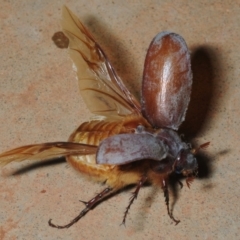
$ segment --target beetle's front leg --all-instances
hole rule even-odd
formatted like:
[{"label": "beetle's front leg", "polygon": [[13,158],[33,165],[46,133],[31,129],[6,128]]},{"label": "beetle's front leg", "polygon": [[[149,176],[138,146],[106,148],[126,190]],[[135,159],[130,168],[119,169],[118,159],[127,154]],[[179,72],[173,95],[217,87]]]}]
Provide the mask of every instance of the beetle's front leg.
[{"label": "beetle's front leg", "polygon": [[170,213],[169,204],[169,197],[168,184],[166,179],[164,178],[162,181],[162,188],[164,192],[165,202],[166,204],[169,217],[174,221],[176,225],[180,222],[180,220],[176,220],[173,215],[171,210],[171,212]]}]

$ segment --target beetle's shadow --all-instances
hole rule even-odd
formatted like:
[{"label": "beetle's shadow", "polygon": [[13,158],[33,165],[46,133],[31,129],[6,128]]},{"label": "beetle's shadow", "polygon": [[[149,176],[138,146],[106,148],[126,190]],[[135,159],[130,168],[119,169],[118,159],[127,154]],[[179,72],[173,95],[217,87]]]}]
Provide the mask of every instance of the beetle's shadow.
[{"label": "beetle's shadow", "polygon": [[21,175],[28,172],[33,171],[37,169],[51,166],[59,164],[66,163],[66,161],[65,157],[60,157],[62,158],[56,158],[44,161],[41,161],[30,163],[26,166],[21,167],[20,169],[16,170],[15,171],[10,173],[10,175]]},{"label": "beetle's shadow", "polygon": [[117,75],[119,75],[123,82],[133,95],[140,99],[140,94],[139,81],[137,82],[135,76],[138,76],[139,72],[135,63],[135,61],[130,61],[130,58],[125,56],[130,56],[128,49],[124,45],[121,40],[117,38],[113,31],[108,28],[109,24],[105,22],[101,19],[95,17],[95,16],[90,15],[86,17],[84,22],[92,34],[94,38],[99,44],[103,49],[103,50],[116,71]]},{"label": "beetle's shadow", "polygon": [[[211,109],[220,104],[218,100],[218,94],[219,84],[222,84],[222,80],[216,76],[220,76],[219,72],[221,71],[221,62],[217,54],[214,49],[208,46],[201,46],[192,50],[192,61],[193,81],[191,97],[190,103],[186,115],[186,119],[181,126],[179,130],[180,133],[184,133],[185,138],[190,141],[195,138],[201,133],[202,134],[207,130],[211,120]],[[200,151],[197,157],[199,167],[198,172],[199,178],[207,178],[211,176],[212,170],[212,160],[204,154],[204,151]]]},{"label": "beetle's shadow", "polygon": [[185,134],[187,138],[191,139],[197,136],[201,132],[205,130],[208,120],[209,120],[210,108],[212,105],[213,100],[216,93],[215,89],[216,79],[214,79],[214,71],[216,71],[216,65],[218,64],[213,62],[216,58],[213,50],[209,47],[205,46],[200,47],[195,49],[192,54],[192,64],[193,80],[191,98],[187,112],[185,120],[178,131]]}]

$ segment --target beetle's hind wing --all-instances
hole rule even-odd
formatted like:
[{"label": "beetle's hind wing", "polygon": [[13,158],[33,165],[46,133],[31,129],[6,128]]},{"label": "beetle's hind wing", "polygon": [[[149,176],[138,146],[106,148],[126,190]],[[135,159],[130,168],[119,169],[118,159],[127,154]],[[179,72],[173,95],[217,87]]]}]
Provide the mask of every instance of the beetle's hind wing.
[{"label": "beetle's hind wing", "polygon": [[76,70],[81,94],[87,106],[92,113],[106,117],[117,118],[135,113],[140,114],[140,104],[128,90],[120,78],[117,74],[101,48],[77,17],[64,5],[62,12],[62,26],[64,34],[69,38],[69,52],[70,56],[73,61],[75,69]]},{"label": "beetle's hind wing", "polygon": [[95,146],[84,144],[75,143],[69,142],[53,142],[49,143],[46,143],[30,145],[25,146],[13,149],[4,153],[0,154],[0,165],[5,165],[11,162],[20,162],[26,160],[43,160],[56,158],[65,156],[74,155],[85,155],[92,154],[96,153],[97,147]]}]

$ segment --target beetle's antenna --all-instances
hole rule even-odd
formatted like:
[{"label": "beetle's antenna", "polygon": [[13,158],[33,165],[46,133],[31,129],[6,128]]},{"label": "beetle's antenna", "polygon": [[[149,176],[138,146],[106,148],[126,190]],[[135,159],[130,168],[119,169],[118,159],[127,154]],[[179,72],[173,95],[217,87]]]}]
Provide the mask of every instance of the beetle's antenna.
[{"label": "beetle's antenna", "polygon": [[74,224],[78,221],[85,215],[86,215],[89,210],[90,210],[105,197],[114,189],[107,187],[109,188],[105,188],[102,192],[98,194],[93,198],[89,201],[88,202],[80,201],[83,202],[85,204],[86,208],[83,209],[78,216],[74,218],[71,222],[65,225],[56,225],[52,223],[52,219],[51,218],[48,222],[49,226],[60,229],[67,228],[68,228]]},{"label": "beetle's antenna", "polygon": [[147,180],[147,177],[144,175],[139,181],[135,190],[132,194],[131,198],[130,196],[130,200],[129,204],[126,209],[124,213],[124,215],[122,223],[124,226],[126,222],[126,218],[131,206],[135,199],[137,199],[138,194],[140,189]]},{"label": "beetle's antenna", "polygon": [[203,149],[207,148],[210,144],[210,142],[208,142],[201,144],[198,148],[194,149],[192,149],[192,153],[195,155],[196,154],[202,149]]}]

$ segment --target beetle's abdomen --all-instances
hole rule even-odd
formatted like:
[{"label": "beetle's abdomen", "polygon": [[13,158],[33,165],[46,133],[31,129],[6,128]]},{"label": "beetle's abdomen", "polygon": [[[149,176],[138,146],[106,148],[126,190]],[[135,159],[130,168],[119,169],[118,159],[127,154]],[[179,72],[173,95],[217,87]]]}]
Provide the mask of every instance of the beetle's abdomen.
[{"label": "beetle's abdomen", "polygon": [[118,134],[121,130],[121,123],[117,122],[97,121],[89,121],[91,122],[86,122],[80,125],[76,131],[70,136],[69,141],[71,141],[81,143],[98,146],[100,141],[112,135]]},{"label": "beetle's abdomen", "polygon": [[[86,122],[80,125],[70,137],[68,141],[81,143],[98,146],[101,141],[106,138],[117,134],[128,133],[134,133],[137,126],[141,125],[146,128],[150,128],[149,124],[142,116],[130,115],[118,121],[108,120],[94,121]],[[119,168],[114,165],[106,165],[96,164],[96,156],[94,153],[93,155],[79,156],[71,156],[67,157],[67,161],[77,170],[81,172],[85,173],[96,178],[100,181],[104,181],[110,178],[117,178],[116,174],[113,170]]]},{"label": "beetle's abdomen", "polygon": [[146,120],[143,117],[139,116],[131,115],[126,117],[122,120],[117,121],[107,120],[100,120],[102,121],[97,120],[83,123],[76,129],[74,133],[70,136],[69,141],[81,143],[98,146],[100,142],[101,141],[106,138],[117,134],[126,133],[134,133],[137,126],[141,125],[145,127],[145,128],[149,128],[150,126]]}]

